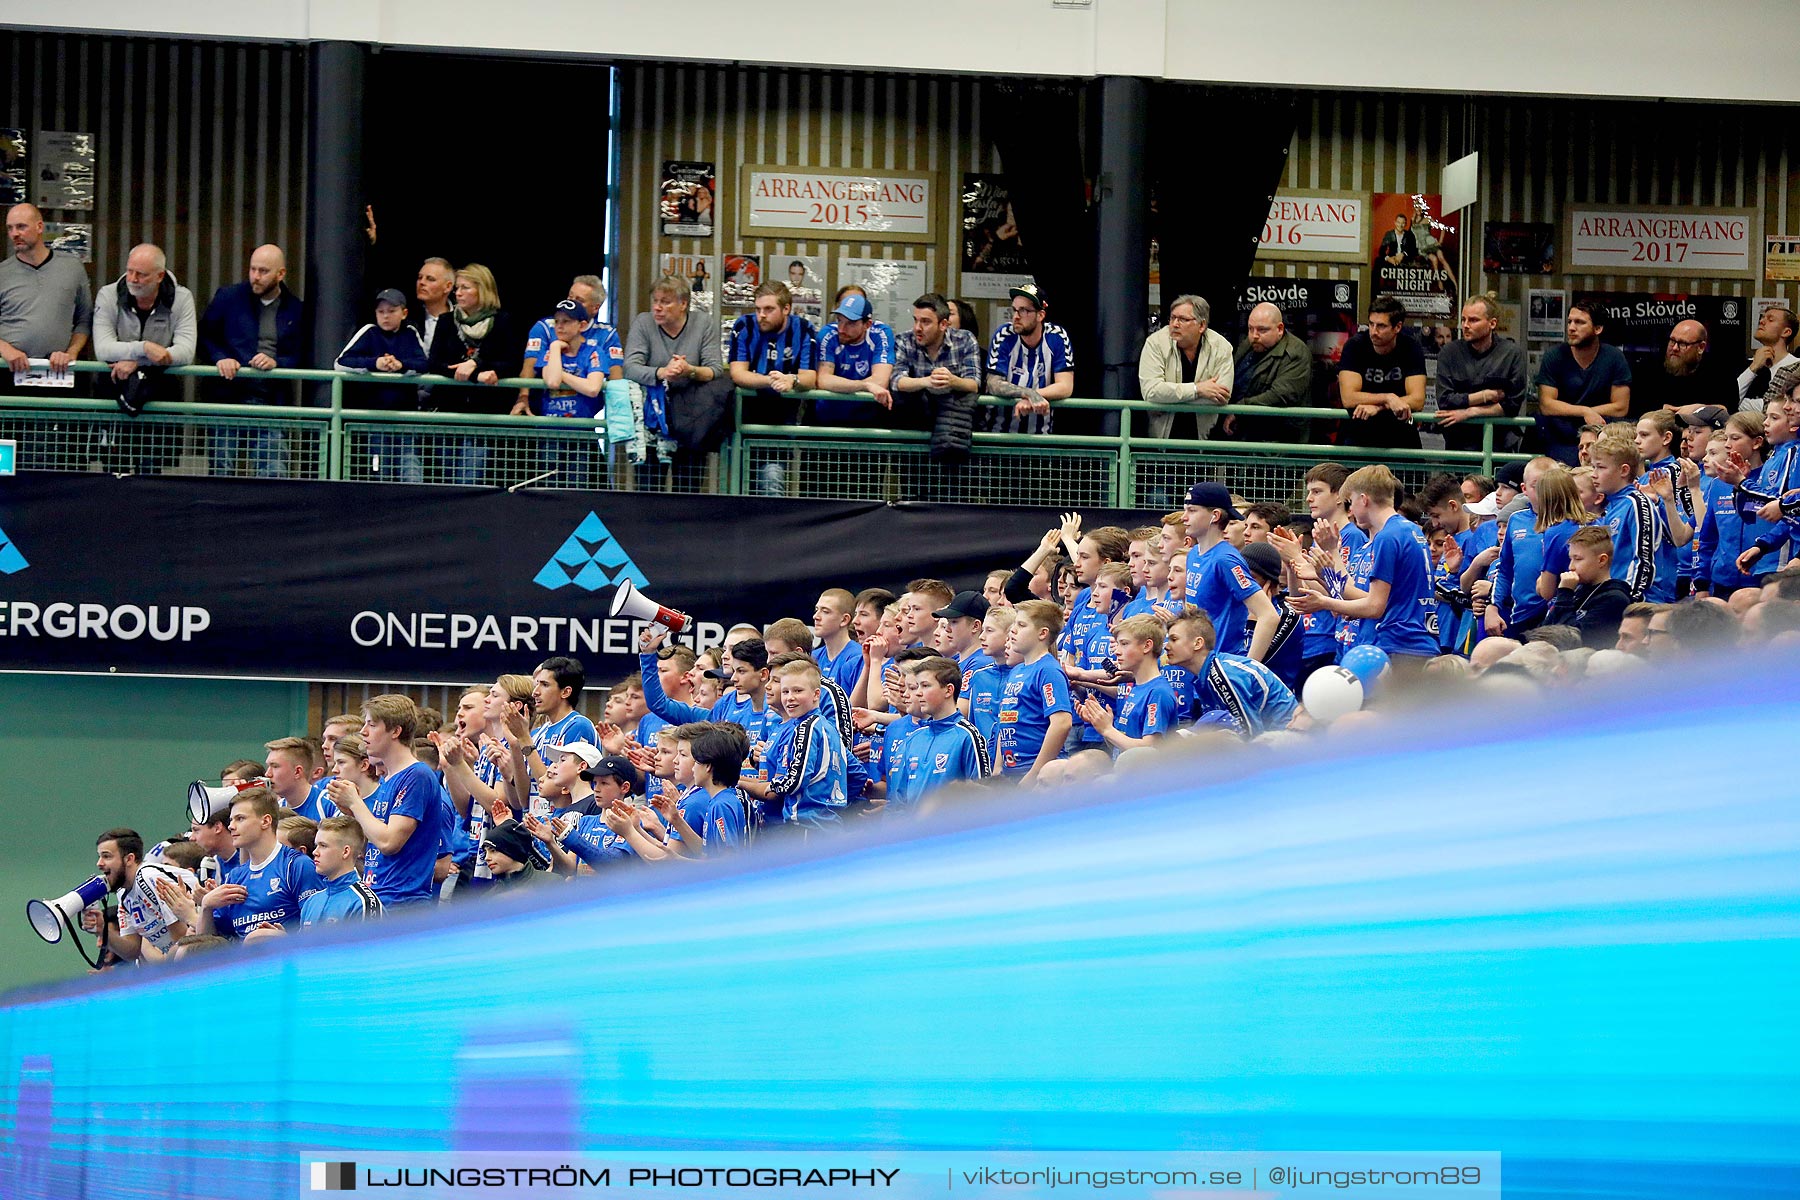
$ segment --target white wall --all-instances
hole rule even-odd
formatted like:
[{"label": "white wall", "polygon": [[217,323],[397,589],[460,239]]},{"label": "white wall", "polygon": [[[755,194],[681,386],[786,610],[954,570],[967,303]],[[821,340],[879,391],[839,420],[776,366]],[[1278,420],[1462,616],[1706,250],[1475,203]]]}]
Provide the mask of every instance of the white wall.
[{"label": "white wall", "polygon": [[[1800,103],[1800,73],[1791,66],[1795,0],[1719,0],[1702,10],[1625,0],[1293,0],[1261,5],[1244,0],[1094,0],[1088,9],[1060,9],[1049,0],[981,0],[977,3],[831,5],[809,0],[393,0],[166,0],[147,6],[134,0],[85,0],[80,30],[286,40],[355,40],[389,45],[836,67],[1066,76],[1129,74],[1176,79],[1362,89],[1720,99]],[[18,0],[0,0],[0,21],[41,15]]]}]

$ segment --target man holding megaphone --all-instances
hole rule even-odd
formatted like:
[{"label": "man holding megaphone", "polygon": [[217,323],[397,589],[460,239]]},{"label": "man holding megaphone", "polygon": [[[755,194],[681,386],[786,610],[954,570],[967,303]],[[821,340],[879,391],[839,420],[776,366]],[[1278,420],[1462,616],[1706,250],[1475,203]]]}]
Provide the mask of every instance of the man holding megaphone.
[{"label": "man holding megaphone", "polygon": [[[159,960],[171,951],[176,941],[193,931],[159,896],[157,888],[160,879],[191,893],[196,881],[193,873],[164,862],[143,863],[143,841],[138,833],[125,827],[104,832],[97,841],[97,869],[111,889],[121,891],[116,920],[107,919],[103,939],[105,948],[126,960]],[[84,912],[83,927],[98,934],[101,913]]]}]

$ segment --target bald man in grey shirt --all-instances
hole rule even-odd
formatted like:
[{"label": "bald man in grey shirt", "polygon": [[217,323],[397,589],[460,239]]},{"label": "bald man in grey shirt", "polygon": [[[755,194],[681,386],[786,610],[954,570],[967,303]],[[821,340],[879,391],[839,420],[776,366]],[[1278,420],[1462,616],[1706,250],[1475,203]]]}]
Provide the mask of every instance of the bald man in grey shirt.
[{"label": "bald man in grey shirt", "polygon": [[84,266],[70,254],[56,254],[44,241],[45,227],[41,212],[31,204],[17,204],[7,211],[6,224],[12,255],[0,263],[0,358],[9,369],[0,380],[0,391],[11,387],[13,373],[25,371],[31,358],[48,359],[53,370],[61,370],[78,357],[88,341],[92,317],[91,290]]}]

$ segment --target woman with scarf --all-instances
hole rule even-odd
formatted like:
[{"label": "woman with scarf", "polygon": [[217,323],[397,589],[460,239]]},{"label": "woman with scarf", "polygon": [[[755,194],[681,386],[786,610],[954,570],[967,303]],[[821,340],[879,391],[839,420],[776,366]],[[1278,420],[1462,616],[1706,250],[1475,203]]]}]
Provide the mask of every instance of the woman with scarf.
[{"label": "woman with scarf", "polygon": [[[473,262],[456,271],[453,316],[464,347],[464,359],[452,368],[455,379],[491,385],[501,378],[516,377],[521,367],[522,341],[509,314],[502,310],[492,271]],[[511,395],[483,396],[474,389],[453,389],[465,397],[455,407],[459,411],[504,413],[511,407]]]}]

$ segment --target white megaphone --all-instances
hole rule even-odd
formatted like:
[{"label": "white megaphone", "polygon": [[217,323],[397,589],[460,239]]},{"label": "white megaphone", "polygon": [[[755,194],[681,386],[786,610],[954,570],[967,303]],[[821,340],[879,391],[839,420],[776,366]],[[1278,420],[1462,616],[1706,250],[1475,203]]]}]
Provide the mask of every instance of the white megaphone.
[{"label": "white megaphone", "polygon": [[71,935],[77,935],[77,922],[83,910],[104,898],[110,890],[103,875],[95,875],[75,889],[54,900],[33,899],[27,902],[27,917],[34,931],[45,943],[56,944],[61,940],[66,925]]},{"label": "white megaphone", "polygon": [[610,612],[611,617],[628,617],[660,626],[674,633],[684,632],[692,626],[694,619],[687,614],[663,606],[639,592],[630,580],[626,580],[617,587],[612,600]]},{"label": "white megaphone", "polygon": [[227,815],[231,804],[241,792],[257,787],[270,787],[272,782],[264,777],[245,781],[234,781],[221,785],[211,785],[202,780],[191,783],[188,792],[188,812],[192,821],[205,824],[220,815]]}]

